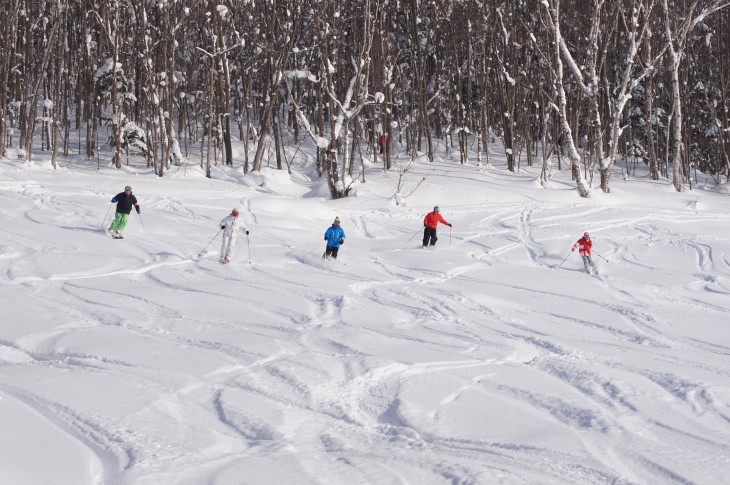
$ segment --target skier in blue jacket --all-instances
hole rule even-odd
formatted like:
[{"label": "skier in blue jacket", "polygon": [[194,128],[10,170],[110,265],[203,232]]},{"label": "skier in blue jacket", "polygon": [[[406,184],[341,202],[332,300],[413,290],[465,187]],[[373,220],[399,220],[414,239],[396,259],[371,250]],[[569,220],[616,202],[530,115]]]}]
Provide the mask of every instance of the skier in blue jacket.
[{"label": "skier in blue jacket", "polygon": [[324,240],[328,242],[326,248],[323,258],[329,258],[330,256],[335,260],[337,257],[339,248],[344,242],[346,236],[344,231],[340,226],[340,221],[339,217],[336,217],[331,227],[327,229],[324,235]]}]

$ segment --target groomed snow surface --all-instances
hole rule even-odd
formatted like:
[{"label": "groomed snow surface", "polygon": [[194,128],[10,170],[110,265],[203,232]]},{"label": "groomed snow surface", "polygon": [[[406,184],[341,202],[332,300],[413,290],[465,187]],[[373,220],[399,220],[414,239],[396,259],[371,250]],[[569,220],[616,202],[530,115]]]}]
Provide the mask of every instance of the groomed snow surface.
[{"label": "groomed snow surface", "polygon": [[[727,483],[730,472],[730,206],[727,184],[676,193],[667,180],[654,182],[641,174],[626,182],[617,166],[609,196],[594,188],[585,200],[577,195],[568,170],[555,171],[546,189],[537,182],[539,166],[512,175],[497,156],[489,166],[461,165],[455,160],[417,161],[407,183],[427,180],[400,206],[394,205],[395,174],[388,179],[376,165],[367,165],[367,180],[346,199],[330,201],[314,172],[311,151],[299,152],[292,175],[271,170],[243,177],[240,167],[215,167],[210,180],[193,163],[159,178],[140,165],[117,170],[72,157],[52,171],[48,155],[37,152],[32,163],[13,158],[0,161],[0,480],[7,485],[398,484]],[[232,264],[218,264],[219,237],[198,257],[232,207],[239,207],[250,236],[240,235]],[[123,240],[114,240],[104,231],[115,211],[109,200],[129,183],[143,208],[141,217],[133,212]],[[453,229],[441,225],[436,250],[420,249],[423,216],[437,204]],[[348,237],[337,261],[323,261],[323,233],[337,215]],[[586,229],[592,234],[600,275],[588,275],[571,247]]]}]

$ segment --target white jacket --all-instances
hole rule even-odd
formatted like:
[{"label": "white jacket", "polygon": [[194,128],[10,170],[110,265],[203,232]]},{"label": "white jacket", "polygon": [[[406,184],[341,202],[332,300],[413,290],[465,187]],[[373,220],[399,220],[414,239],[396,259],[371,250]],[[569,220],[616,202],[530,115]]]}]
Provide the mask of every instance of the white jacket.
[{"label": "white jacket", "polygon": [[237,235],[239,230],[243,227],[243,224],[239,218],[230,215],[221,220],[219,226],[223,228],[223,235],[229,237],[235,234]]}]

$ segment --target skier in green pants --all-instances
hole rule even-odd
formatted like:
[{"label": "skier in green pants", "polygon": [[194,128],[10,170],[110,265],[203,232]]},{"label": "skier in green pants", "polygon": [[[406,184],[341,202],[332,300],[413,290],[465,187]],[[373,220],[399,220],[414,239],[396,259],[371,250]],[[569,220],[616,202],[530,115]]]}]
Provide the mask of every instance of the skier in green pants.
[{"label": "skier in green pants", "polygon": [[128,222],[129,215],[133,206],[135,207],[137,213],[140,214],[140,207],[136,198],[132,193],[132,189],[130,186],[126,186],[123,192],[119,193],[111,199],[112,203],[117,203],[117,205],[115,217],[109,228],[109,231],[114,238],[119,239],[123,238],[122,233]]}]

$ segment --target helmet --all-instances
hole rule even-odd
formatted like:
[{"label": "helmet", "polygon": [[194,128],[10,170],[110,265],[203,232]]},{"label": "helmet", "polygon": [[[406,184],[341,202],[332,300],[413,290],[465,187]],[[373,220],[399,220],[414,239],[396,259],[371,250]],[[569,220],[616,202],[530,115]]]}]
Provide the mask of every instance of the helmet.
[{"label": "helmet", "polygon": [[434,212],[439,211],[439,206],[434,206]]},{"label": "helmet", "polygon": [[126,191],[130,191],[130,192],[132,191],[132,187],[128,185],[126,186],[125,186],[124,190]]},{"label": "helmet", "polygon": [[238,208],[233,208],[231,214],[232,215],[235,217],[237,217],[239,215],[239,211]]},{"label": "helmet", "polygon": [[586,237],[590,237],[589,233],[587,232],[588,231],[584,232],[583,236]]}]

